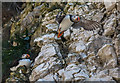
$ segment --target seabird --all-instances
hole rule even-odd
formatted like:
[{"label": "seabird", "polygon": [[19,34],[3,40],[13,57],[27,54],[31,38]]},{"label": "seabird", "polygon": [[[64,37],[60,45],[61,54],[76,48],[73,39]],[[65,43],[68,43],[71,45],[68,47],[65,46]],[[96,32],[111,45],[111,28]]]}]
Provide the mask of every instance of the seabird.
[{"label": "seabird", "polygon": [[23,54],[21,58],[22,59],[20,59],[16,61],[15,62],[13,66],[12,64],[13,67],[9,69],[12,71],[16,71],[18,67],[23,66],[27,66],[25,67],[29,68],[31,63],[30,59],[30,55],[28,54]]},{"label": "seabird", "polygon": [[71,27],[75,28],[79,28],[83,27],[85,30],[89,30],[89,31],[97,29],[99,29],[99,34],[101,35],[104,30],[103,29],[103,28],[100,23],[96,22],[97,21],[87,20],[82,17],[74,15],[66,14],[68,15],[62,15],[62,12],[60,12],[56,17],[56,21],[58,24],[58,37],[57,35],[58,38],[61,37],[64,32],[65,31]]}]

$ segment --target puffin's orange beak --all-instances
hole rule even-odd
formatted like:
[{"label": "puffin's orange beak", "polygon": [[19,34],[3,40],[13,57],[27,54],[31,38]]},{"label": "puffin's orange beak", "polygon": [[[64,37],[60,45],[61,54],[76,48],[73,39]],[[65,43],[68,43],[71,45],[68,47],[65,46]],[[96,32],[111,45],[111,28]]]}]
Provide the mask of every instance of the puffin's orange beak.
[{"label": "puffin's orange beak", "polygon": [[61,33],[59,29],[58,32],[58,37],[57,35],[58,38],[61,37],[64,32],[63,30]]},{"label": "puffin's orange beak", "polygon": [[31,57],[29,56],[31,55],[27,54],[27,58]]},{"label": "puffin's orange beak", "polygon": [[78,17],[74,20],[79,21],[80,21],[80,17]]}]

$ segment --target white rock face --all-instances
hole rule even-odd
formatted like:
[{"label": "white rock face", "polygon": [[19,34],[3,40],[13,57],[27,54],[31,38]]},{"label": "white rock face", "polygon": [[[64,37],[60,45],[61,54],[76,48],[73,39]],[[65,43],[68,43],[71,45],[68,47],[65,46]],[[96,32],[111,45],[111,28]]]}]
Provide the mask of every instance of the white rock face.
[{"label": "white rock face", "polygon": [[55,81],[52,74],[50,74],[41,79],[39,79],[34,83],[37,83],[45,81],[53,81],[54,82]]},{"label": "white rock face", "polygon": [[116,50],[116,52],[118,59],[118,64],[120,64],[120,34],[118,34],[116,39],[114,41],[115,45],[114,46]]},{"label": "white rock face", "polygon": [[100,22],[103,17],[104,13],[97,13],[93,18],[94,21]]},{"label": "white rock face", "polygon": [[76,44],[76,52],[83,52],[86,48],[85,44],[82,42],[80,42]]},{"label": "white rock face", "polygon": [[86,47],[83,41],[78,41],[80,42],[74,42],[68,47],[70,48],[72,52],[81,53],[79,52],[84,52],[86,48]]},{"label": "white rock face", "polygon": [[104,68],[113,68],[117,66],[117,57],[113,47],[111,44],[107,44],[105,45],[100,49],[99,50],[97,56],[99,56],[100,59],[102,63]]},{"label": "white rock face", "polygon": [[47,80],[42,79],[39,79],[34,83],[39,83]]},{"label": "white rock face", "polygon": [[113,81],[112,77],[108,75],[108,70],[105,70],[101,71],[92,77],[86,80],[89,81]]},{"label": "white rock face", "polygon": [[90,38],[97,33],[96,29],[93,34],[93,31],[88,31],[84,30],[81,26],[81,30],[79,29],[73,29],[75,28],[72,29],[73,33],[71,35],[71,40],[75,41],[79,40],[77,41],[81,41],[81,39],[84,43],[88,43],[86,42],[91,41]]},{"label": "white rock face", "polygon": [[[45,63],[42,64],[38,66],[32,72],[31,76],[29,77],[30,81],[36,81],[39,77],[44,77],[45,75],[47,75],[48,71],[45,70],[49,70],[47,68],[48,67],[48,64],[46,66]],[[44,65],[45,65],[45,66]]]},{"label": "white rock face", "polygon": [[87,48],[88,52],[87,50],[88,54],[91,53],[95,53],[95,55],[96,55],[99,49],[106,44],[111,44],[112,43],[112,39],[107,37],[102,36],[98,36],[98,37],[91,41],[86,44]]},{"label": "white rock face", "polygon": [[104,0],[104,2],[106,9],[108,9],[115,4],[115,1],[113,0],[108,0],[110,1]]},{"label": "white rock face", "polygon": [[36,45],[39,46],[41,49],[42,45],[43,45],[51,43],[54,43],[55,35],[54,33],[50,33],[52,34],[48,34],[41,36],[43,37],[39,37],[34,39],[34,43],[38,44]]},{"label": "white rock face", "polygon": [[65,70],[63,69],[59,70],[58,73],[60,77],[61,75],[61,79],[59,80],[63,81],[61,80],[68,81],[73,81],[82,80],[88,78],[89,78],[88,72],[85,68],[83,69],[82,70],[83,65],[79,66],[74,64],[71,64],[67,66]]},{"label": "white rock face", "polygon": [[78,81],[83,80],[89,78],[89,75],[87,71],[85,70],[81,70],[79,73],[75,74],[74,75],[75,79],[73,80],[77,81],[80,80]]},{"label": "white rock face", "polygon": [[35,81],[39,79],[39,78],[43,78],[44,77],[48,74],[54,71],[56,71],[60,68],[61,64],[60,66],[61,62],[60,61],[61,55],[59,51],[58,45],[56,44],[48,44],[44,46],[42,46],[41,51],[37,57],[36,58],[34,63],[34,67],[35,67],[37,68],[33,69],[32,73],[29,79],[32,81]]},{"label": "white rock face", "polygon": [[113,69],[109,69],[98,72],[97,74],[86,80],[89,81],[112,81],[116,82],[112,79],[115,78],[113,79],[119,80],[120,79],[118,75],[120,74],[118,74],[119,70],[118,69],[120,68],[111,68]]},{"label": "white rock face", "polygon": [[58,27],[58,25],[56,24],[50,24],[46,25],[46,26],[49,32],[50,31],[57,31]]},{"label": "white rock face", "polygon": [[[55,19],[57,14],[58,14],[59,11],[60,13],[60,9],[56,9],[51,12],[47,12],[49,13],[45,14],[45,18],[43,19],[42,20],[43,23],[41,24],[44,26],[49,25],[47,24],[55,23]],[[43,7],[43,9],[44,9],[44,8]]]},{"label": "white rock face", "polygon": [[107,76],[106,77],[100,78],[101,77],[95,78],[91,78],[88,80],[86,81],[112,81],[116,82],[111,78],[113,77]]},{"label": "white rock face", "polygon": [[69,56],[66,58],[66,63],[69,64],[74,63],[75,64],[79,64],[79,59],[83,58],[85,56],[81,57],[83,56],[80,54],[75,53],[71,53],[67,55]]},{"label": "white rock face", "polygon": [[49,45],[42,46],[41,51],[37,57],[36,57],[34,65],[43,63],[45,61],[50,60],[51,57],[57,56],[57,53],[58,51],[59,55],[58,56],[62,57],[61,56],[60,53],[59,53],[59,49],[57,44],[47,44]]},{"label": "white rock face", "polygon": [[116,51],[118,57],[120,57],[120,34],[118,34],[117,37],[114,42],[115,43],[115,47]]},{"label": "white rock face", "polygon": [[111,19],[107,20],[107,21],[104,26],[104,28],[105,30],[103,35],[108,36],[110,36],[114,34],[115,30],[116,23],[114,22],[116,22],[116,18],[112,17],[112,16],[111,14]]},{"label": "white rock face", "polygon": [[96,72],[97,68],[99,68],[100,67],[98,63],[96,62],[98,61],[94,53],[89,53],[87,57],[86,56],[85,60],[87,63],[86,62],[88,69],[88,70],[92,72],[91,75],[95,72]]},{"label": "white rock face", "polygon": [[109,69],[109,75],[118,81],[119,80],[120,80],[119,72],[120,74],[119,69],[118,67],[116,68]]},{"label": "white rock face", "polygon": [[55,35],[54,33],[50,34],[47,34],[41,37],[36,38],[34,41],[34,42],[38,42],[42,41],[46,42],[47,40],[50,41],[48,40],[53,40]]}]

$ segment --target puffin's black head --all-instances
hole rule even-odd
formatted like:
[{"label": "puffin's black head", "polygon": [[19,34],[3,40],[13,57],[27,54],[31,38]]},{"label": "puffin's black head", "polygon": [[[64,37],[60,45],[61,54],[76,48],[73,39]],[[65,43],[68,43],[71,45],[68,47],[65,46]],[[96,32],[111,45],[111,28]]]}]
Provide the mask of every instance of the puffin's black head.
[{"label": "puffin's black head", "polygon": [[81,16],[71,15],[70,16],[70,20],[73,22],[79,22],[81,18],[79,17]]}]

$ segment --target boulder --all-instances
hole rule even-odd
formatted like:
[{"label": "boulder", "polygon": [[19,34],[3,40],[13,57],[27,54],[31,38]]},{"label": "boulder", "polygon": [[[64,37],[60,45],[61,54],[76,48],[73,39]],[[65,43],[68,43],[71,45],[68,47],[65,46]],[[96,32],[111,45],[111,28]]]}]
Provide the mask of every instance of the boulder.
[{"label": "boulder", "polygon": [[64,71],[64,69],[59,70],[58,73],[59,77],[61,77],[60,80],[63,81],[80,81],[84,79],[89,78],[89,76],[88,71],[87,71],[85,66],[81,64],[82,65],[76,65],[73,63],[74,64],[69,64]]},{"label": "boulder", "polygon": [[114,45],[117,56],[118,60],[118,64],[120,64],[120,33],[119,35],[118,33],[117,38],[115,38],[114,43],[116,45]]},{"label": "boulder", "polygon": [[36,56],[34,64],[33,68],[34,68],[32,72],[30,78],[29,76],[30,81],[35,81],[39,79],[44,77],[50,73],[54,72],[61,68],[62,66],[61,67],[62,62],[61,64],[61,58],[62,56],[61,55],[57,44],[47,44],[43,46],[42,45],[41,51],[37,57]]},{"label": "boulder", "polygon": [[49,34],[48,34],[41,36],[43,37],[38,37],[34,39],[34,43],[36,43],[39,47],[43,47],[41,46],[44,45],[48,43],[53,43],[55,38],[55,34],[53,33]]},{"label": "boulder", "polygon": [[105,44],[102,48],[100,48],[97,54],[97,55],[99,58],[99,60],[102,64],[103,68],[113,68],[117,66],[117,58],[113,45],[109,44]]},{"label": "boulder", "polygon": [[114,15],[111,15],[110,19],[107,20],[104,25],[104,30],[105,28],[103,35],[108,36],[112,36],[114,34],[116,25],[116,17],[115,19]]},{"label": "boulder", "polygon": [[99,22],[101,21],[104,16],[104,13],[99,13],[101,12],[97,13],[94,17],[93,15],[93,20]]},{"label": "boulder", "polygon": [[95,75],[85,81],[114,81],[112,77],[110,75],[109,77],[108,70],[104,70],[102,71],[101,71]]},{"label": "boulder", "polygon": [[77,64],[82,63],[87,56],[85,56],[87,55],[83,53],[77,54],[79,53],[69,53],[66,58],[65,61],[66,59],[66,64],[73,64],[71,63]]},{"label": "boulder", "polygon": [[106,9],[108,10],[106,11],[111,11],[115,6],[115,2],[113,0],[109,0],[109,2],[106,0],[104,0],[104,4]]},{"label": "boulder", "polygon": [[113,46],[115,47],[117,56],[120,57],[120,34],[118,34],[116,39],[114,41],[115,45]]},{"label": "boulder", "polygon": [[112,43],[112,39],[107,37],[102,36],[98,36],[97,38],[90,42],[89,43],[87,47],[88,54],[89,53],[95,52],[93,53],[97,54],[98,50],[104,45],[107,44],[111,44]]},{"label": "boulder", "polygon": [[85,43],[83,41],[79,41],[77,42],[73,42],[69,47],[69,49],[73,52],[77,53],[84,52],[86,49]]},{"label": "boulder", "polygon": [[48,75],[43,78],[38,79],[35,83],[41,83],[39,82],[43,83],[41,82],[52,81],[54,83],[55,83],[55,81],[52,74],[50,74]]},{"label": "boulder", "polygon": [[119,81],[120,79],[119,73],[120,73],[119,67],[114,68],[110,69],[109,70],[109,75],[115,79],[117,81]]},{"label": "boulder", "polygon": [[88,69],[91,73],[91,75],[94,75],[97,71],[97,70],[101,69],[101,64],[100,66],[99,61],[96,56],[94,52],[93,53],[89,53],[85,59],[84,60]]},{"label": "boulder", "polygon": [[46,26],[48,30],[48,32],[51,31],[57,31],[58,27],[58,25],[56,24],[50,24],[46,25]]},{"label": "boulder", "polygon": [[[40,64],[46,61],[47,60],[48,60],[52,57],[56,56],[56,57],[59,56],[60,58],[61,54],[60,56],[59,53],[60,52],[57,44],[50,44],[42,46],[41,51],[37,57],[36,56],[34,65]],[[57,54],[58,54],[58,55],[57,55]]]}]

